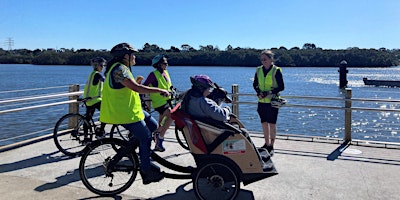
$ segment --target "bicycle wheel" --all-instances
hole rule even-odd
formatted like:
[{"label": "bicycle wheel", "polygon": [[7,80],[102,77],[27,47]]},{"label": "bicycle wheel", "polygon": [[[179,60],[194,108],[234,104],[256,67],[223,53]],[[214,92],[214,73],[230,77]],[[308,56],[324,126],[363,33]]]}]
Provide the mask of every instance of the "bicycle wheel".
[{"label": "bicycle wheel", "polygon": [[[86,121],[83,115],[70,113],[70,114],[65,115],[58,120],[56,124],[53,132],[53,136],[55,144],[60,151],[66,155],[73,157],[79,155],[84,148],[86,143],[92,140],[93,131],[90,124]],[[84,124],[89,127],[86,134],[84,128]]]},{"label": "bicycle wheel", "polygon": [[188,144],[185,136],[182,129],[180,129],[175,126],[175,132],[176,138],[178,142],[184,149],[189,150],[189,146]]},{"label": "bicycle wheel", "polygon": [[110,132],[110,138],[119,138],[125,140],[123,141],[128,141],[130,137],[130,131],[124,128],[123,126],[119,125],[113,125]]},{"label": "bicycle wheel", "polygon": [[116,155],[116,151],[114,147],[118,149],[125,147],[127,143],[122,140],[114,138],[104,138],[104,139],[93,141],[83,153],[79,165],[79,174],[84,185],[92,192],[101,196],[113,196],[121,193],[130,187],[133,183],[137,175],[139,168],[139,162],[137,154],[134,151],[128,155],[124,156],[114,167],[112,171],[108,170],[108,164],[112,158]]},{"label": "bicycle wheel", "polygon": [[203,199],[228,200],[235,199],[240,189],[240,182],[237,173],[228,164],[219,161],[211,160],[211,162],[205,161],[204,160],[204,164],[199,167],[198,170],[193,179],[194,189],[196,198],[203,200]]}]

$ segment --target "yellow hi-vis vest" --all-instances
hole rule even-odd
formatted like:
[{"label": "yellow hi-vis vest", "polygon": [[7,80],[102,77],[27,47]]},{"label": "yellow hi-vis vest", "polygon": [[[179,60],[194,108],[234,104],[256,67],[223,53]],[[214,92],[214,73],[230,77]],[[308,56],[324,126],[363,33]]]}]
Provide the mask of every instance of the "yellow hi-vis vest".
[{"label": "yellow hi-vis vest", "polygon": [[[154,70],[153,72],[158,82],[158,88],[164,89],[169,91],[171,90],[170,88],[172,84],[171,81],[169,74],[167,70],[165,70],[166,78],[167,76],[168,81],[166,80],[158,70]],[[168,100],[171,98],[162,96],[160,93],[151,93],[150,96],[150,98],[152,102],[152,106],[153,108],[157,108],[167,103],[167,99]],[[152,86],[151,83],[150,86]]]},{"label": "yellow hi-vis vest", "polygon": [[115,89],[111,87],[111,73],[116,65],[120,65],[128,70],[130,78],[134,79],[133,75],[126,66],[120,63],[116,63],[111,66],[111,68],[107,74],[103,88],[103,93],[101,106],[100,113],[100,121],[105,123],[112,124],[125,124],[134,123],[140,121],[144,119],[144,115],[141,104],[141,101],[138,93],[126,87]]},{"label": "yellow hi-vis vest", "polygon": [[[277,70],[281,70],[282,69],[276,66],[274,64],[271,69],[266,76],[264,75],[263,66],[258,67],[256,72],[257,74],[258,82],[261,92],[266,92],[270,91],[278,86],[276,80],[275,76]],[[266,97],[258,100],[259,102],[264,103],[270,103],[271,101],[272,96],[271,94]],[[277,94],[278,96],[280,95],[278,94]]]},{"label": "yellow hi-vis vest", "polygon": [[84,88],[84,95],[83,93],[84,98],[91,97],[92,99],[86,102],[87,107],[88,106],[91,106],[101,101],[102,100],[101,95],[103,86],[102,81],[99,81],[97,85],[93,85],[93,80],[96,74],[101,72],[95,71],[93,71],[89,76],[86,84]]}]

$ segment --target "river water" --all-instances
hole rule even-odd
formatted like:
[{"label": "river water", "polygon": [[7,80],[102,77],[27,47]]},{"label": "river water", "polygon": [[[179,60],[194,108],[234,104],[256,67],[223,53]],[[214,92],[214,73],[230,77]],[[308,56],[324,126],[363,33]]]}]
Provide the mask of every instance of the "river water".
[{"label": "river water", "polygon": [[[69,87],[62,87],[74,84],[84,85],[87,77],[91,70],[91,66],[53,66],[0,64],[0,102],[5,99],[61,92],[66,92]],[[308,135],[338,138],[343,138],[344,128],[344,111],[337,109],[324,109],[289,107],[285,107],[280,110],[278,121],[278,134],[293,134]],[[2,114],[0,114],[1,133],[0,138],[0,145],[12,143],[31,137],[50,133],[55,123],[60,117],[68,112],[67,106],[63,105]],[[285,84],[285,89],[281,94],[287,96],[344,97],[344,91],[338,88],[339,82],[338,68],[333,67],[293,68],[282,67]],[[174,85],[178,90],[183,91],[190,88],[189,75],[206,74],[230,93],[232,84],[239,84],[239,93],[254,94],[252,86],[255,68],[249,67],[229,67],[169,66],[168,70]],[[398,112],[352,111],[352,129],[353,139],[359,139],[400,142],[399,125],[400,117]],[[393,99],[400,99],[400,88],[374,87],[364,85],[362,78],[392,80],[400,80],[400,67],[392,67],[388,68],[348,68],[348,87],[352,89],[352,98]],[[239,117],[244,122],[247,129],[253,131],[261,131],[261,127],[256,110],[256,104],[240,104],[239,109]],[[289,104],[343,106],[343,101],[323,101],[289,98]],[[370,103],[362,101],[352,103],[356,107],[365,107],[399,109],[399,105],[394,103]],[[133,66],[134,76],[141,75],[145,77],[154,69],[149,66]],[[2,103],[0,107],[0,111],[21,107],[21,104]],[[253,96],[241,96],[239,101],[257,102],[255,95]],[[28,106],[55,101],[44,101],[23,105]],[[52,86],[52,89],[30,90],[34,88],[47,88]],[[22,135],[26,136],[9,140],[5,138],[12,138]]]}]

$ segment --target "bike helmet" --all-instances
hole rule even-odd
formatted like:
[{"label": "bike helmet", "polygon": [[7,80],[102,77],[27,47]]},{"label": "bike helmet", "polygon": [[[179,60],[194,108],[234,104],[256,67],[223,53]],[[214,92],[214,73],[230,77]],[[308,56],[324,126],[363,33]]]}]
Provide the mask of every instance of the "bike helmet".
[{"label": "bike helmet", "polygon": [[166,57],[162,54],[159,54],[153,58],[152,61],[152,66],[155,67],[157,67],[155,66],[161,62],[163,62],[163,58]]},{"label": "bike helmet", "polygon": [[91,60],[91,66],[92,64],[93,68],[96,68],[104,63],[106,63],[106,59],[105,59],[102,57],[97,57],[92,59]]},{"label": "bike helmet", "polygon": [[288,101],[282,98],[272,98],[271,101],[271,106],[275,108],[279,108],[285,105],[286,105],[287,102]]},{"label": "bike helmet", "polygon": [[194,75],[196,76],[191,76],[190,79],[193,86],[203,91],[206,89],[211,88],[215,88],[215,85],[210,78],[206,75]]},{"label": "bike helmet", "polygon": [[130,54],[139,51],[136,48],[131,45],[127,43],[120,43],[113,47],[110,52],[112,56],[117,57],[122,57],[126,54]]}]

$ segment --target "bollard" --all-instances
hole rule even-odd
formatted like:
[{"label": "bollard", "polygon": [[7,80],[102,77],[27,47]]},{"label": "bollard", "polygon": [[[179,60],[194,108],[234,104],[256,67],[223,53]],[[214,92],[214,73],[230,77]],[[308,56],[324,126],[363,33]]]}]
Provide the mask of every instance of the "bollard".
[{"label": "bollard", "polygon": [[236,115],[237,116],[239,116],[239,104],[238,106],[239,98],[239,88],[238,84],[233,84],[232,87],[232,113]]},{"label": "bollard", "polygon": [[352,109],[351,111],[352,103],[351,99],[352,97],[352,92],[351,88],[346,88],[345,91],[346,91],[345,98],[345,120],[344,124],[345,130],[344,141],[351,141],[352,137],[351,121],[352,119]]},{"label": "bollard", "polygon": [[348,84],[347,77],[347,72],[348,74],[347,66],[347,62],[344,60],[343,59],[340,63],[340,66],[338,71],[339,73],[339,88],[342,89],[347,87],[347,82]]},{"label": "bollard", "polygon": [[[69,104],[69,113],[79,113],[79,103],[77,102],[75,103],[73,103]],[[69,88],[69,92],[75,92],[79,91],[79,85],[70,85]],[[77,124],[76,119],[74,118],[70,118],[70,120],[74,120],[76,121],[69,121],[69,126],[70,128],[74,127],[74,124]],[[79,97],[76,95],[74,96],[69,96],[69,100],[75,100]]]}]

